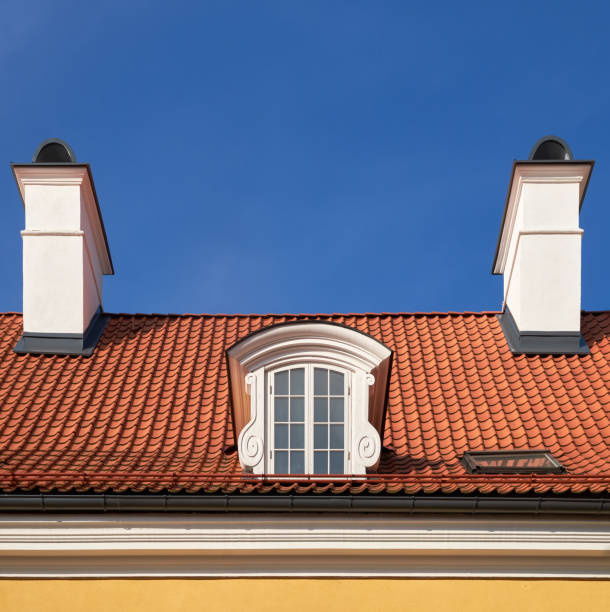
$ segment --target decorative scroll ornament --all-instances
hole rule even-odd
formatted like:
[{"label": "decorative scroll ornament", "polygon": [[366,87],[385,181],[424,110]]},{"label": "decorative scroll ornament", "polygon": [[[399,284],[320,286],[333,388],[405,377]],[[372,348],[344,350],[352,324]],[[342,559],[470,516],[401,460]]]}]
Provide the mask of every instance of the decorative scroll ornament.
[{"label": "decorative scroll ornament", "polygon": [[374,464],[378,458],[380,447],[379,437],[374,429],[372,435],[366,434],[360,436],[357,446],[358,457],[364,466],[369,466]]},{"label": "decorative scroll ornament", "polygon": [[[240,462],[244,468],[252,468],[258,465],[262,461],[264,452],[264,440],[257,430],[257,412],[256,401],[251,401],[252,411],[250,420],[239,435],[238,444]],[[256,376],[250,372],[246,377],[246,383],[250,390],[250,394],[251,398],[256,398]]]},{"label": "decorative scroll ornament", "polygon": [[254,434],[249,435],[246,433],[248,428],[246,427],[241,435],[240,448],[241,457],[244,464],[250,467],[257,465],[261,461],[264,451],[264,444],[262,438]]}]

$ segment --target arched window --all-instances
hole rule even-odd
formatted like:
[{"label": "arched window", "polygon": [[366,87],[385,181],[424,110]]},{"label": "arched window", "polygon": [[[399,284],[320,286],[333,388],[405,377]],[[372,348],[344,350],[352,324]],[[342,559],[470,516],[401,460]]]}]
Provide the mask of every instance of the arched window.
[{"label": "arched window", "polygon": [[385,392],[391,351],[374,339],[350,328],[328,323],[308,322],[281,325],[265,329],[239,342],[228,351],[232,387],[234,423],[237,431],[240,462],[245,469],[257,473],[290,474],[362,474],[379,461]]},{"label": "arched window", "polygon": [[270,472],[281,474],[343,474],[347,471],[350,459],[349,442],[350,408],[349,404],[351,379],[349,371],[309,363],[299,366],[270,371],[267,376],[268,391],[267,412]]}]

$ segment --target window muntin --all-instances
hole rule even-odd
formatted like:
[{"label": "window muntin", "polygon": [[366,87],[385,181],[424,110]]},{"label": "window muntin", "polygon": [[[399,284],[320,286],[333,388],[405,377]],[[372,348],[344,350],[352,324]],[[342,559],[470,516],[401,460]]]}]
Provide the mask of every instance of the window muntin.
[{"label": "window muntin", "polygon": [[325,367],[321,365],[308,364],[303,366],[283,368],[268,373],[269,384],[268,419],[270,426],[269,438],[273,443],[269,451],[269,472],[280,474],[345,474],[349,455],[346,451],[348,427],[349,372],[333,367]]}]

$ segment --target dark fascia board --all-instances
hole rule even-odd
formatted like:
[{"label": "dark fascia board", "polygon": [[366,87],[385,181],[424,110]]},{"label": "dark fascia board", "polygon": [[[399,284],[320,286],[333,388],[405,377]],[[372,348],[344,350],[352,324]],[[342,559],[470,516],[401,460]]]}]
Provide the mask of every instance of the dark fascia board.
[{"label": "dark fascia board", "polygon": [[500,244],[504,229],[511,190],[516,168],[521,165],[547,165],[551,164],[572,165],[589,165],[591,169],[583,190],[579,205],[579,212],[582,206],[589,184],[591,175],[595,162],[594,160],[514,160],[512,167],[510,179],[508,185],[504,208],[499,232],[493,261],[491,269],[492,275],[501,275],[501,273],[495,272],[495,269],[499,253]]},{"label": "dark fascia board", "polygon": [[574,332],[520,331],[507,305],[504,312],[497,316],[512,354],[526,354],[539,355],[543,354],[562,355],[589,355],[590,350],[586,341],[580,333]]},{"label": "dark fascia board", "polygon": [[41,354],[90,356],[94,350],[110,317],[98,309],[84,334],[40,333],[24,332],[14,348],[15,352],[21,354]]},{"label": "dark fascia board", "polygon": [[[15,172],[15,168],[38,166],[51,167],[64,167],[69,166],[86,168],[92,189],[97,210],[100,222],[111,271],[110,275],[114,275],[115,272],[112,259],[104,223],[93,178],[91,169],[89,163],[70,162],[58,163],[56,162],[18,163],[11,162],[10,166],[16,181],[17,179]],[[25,204],[22,199],[23,206],[25,206]]]},{"label": "dark fascia board", "polygon": [[196,512],[200,513],[221,512],[306,512],[363,513],[372,512],[418,514],[425,513],[456,514],[489,513],[610,515],[610,497],[534,496],[431,496],[417,495],[391,496],[361,496],[357,495],[319,496],[279,495],[275,496],[249,495],[97,494],[57,494],[11,493],[0,495],[0,513],[46,512],[53,513],[88,512]]}]

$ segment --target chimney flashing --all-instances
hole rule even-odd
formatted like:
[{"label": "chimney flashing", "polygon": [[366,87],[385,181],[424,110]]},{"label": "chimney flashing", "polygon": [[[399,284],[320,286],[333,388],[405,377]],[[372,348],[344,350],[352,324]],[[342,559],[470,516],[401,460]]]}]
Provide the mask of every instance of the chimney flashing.
[{"label": "chimney flashing", "polygon": [[110,317],[99,308],[84,334],[23,332],[21,337],[13,349],[18,354],[77,355],[88,357],[92,355],[96,345],[100,338]]},{"label": "chimney flashing", "polygon": [[560,355],[586,355],[591,352],[586,341],[580,333],[574,332],[520,331],[507,305],[504,312],[497,316],[512,354],[539,355],[545,354]]}]

